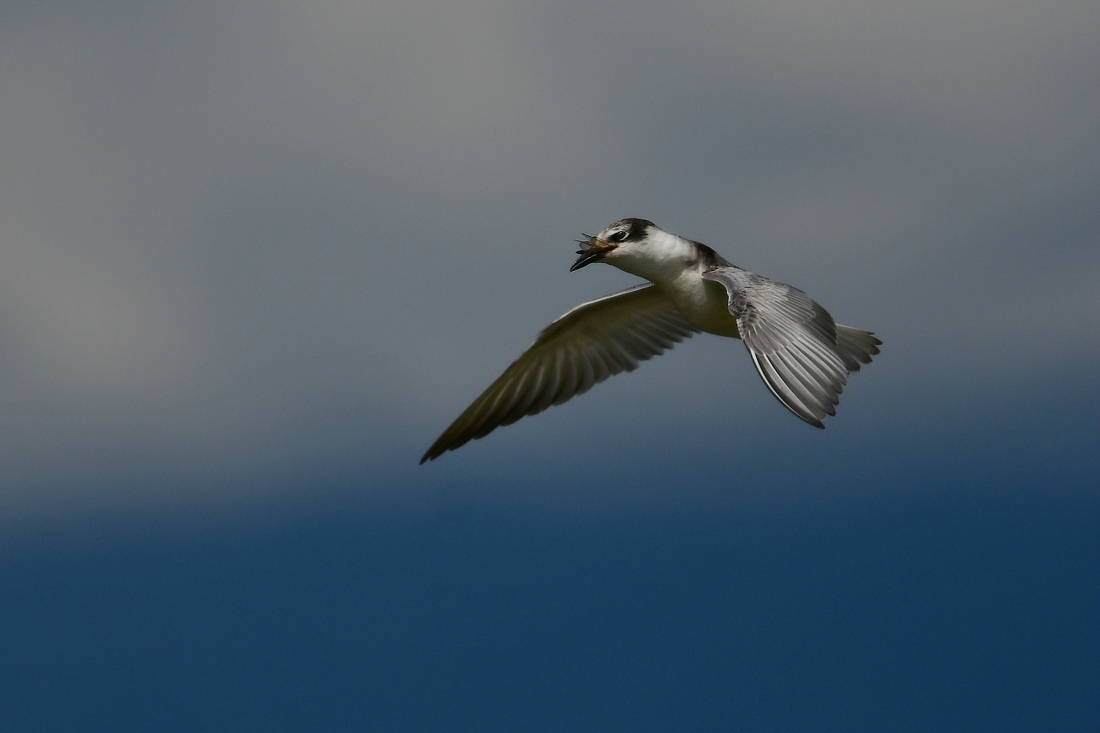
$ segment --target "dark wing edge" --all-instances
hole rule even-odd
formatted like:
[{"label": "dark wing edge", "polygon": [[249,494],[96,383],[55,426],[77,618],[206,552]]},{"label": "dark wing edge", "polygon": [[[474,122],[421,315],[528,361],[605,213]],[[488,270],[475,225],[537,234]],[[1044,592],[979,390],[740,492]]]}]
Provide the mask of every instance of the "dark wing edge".
[{"label": "dark wing edge", "polygon": [[789,410],[805,422],[823,429],[825,417],[834,415],[849,374],[858,370],[879,352],[881,341],[870,332],[836,324],[829,313],[802,291],[785,284],[732,266],[716,268],[704,274],[704,278],[720,282],[727,288],[730,312],[738,319],[738,326],[756,369],[773,395]]},{"label": "dark wing edge", "polygon": [[652,285],[646,284],[584,303],[566,313],[541,332],[535,342],[514,362],[450,425],[420,459],[421,464],[487,435],[497,428],[563,403],[616,374],[636,369],[638,364],[660,354],[697,332],[679,313],[669,299]]}]

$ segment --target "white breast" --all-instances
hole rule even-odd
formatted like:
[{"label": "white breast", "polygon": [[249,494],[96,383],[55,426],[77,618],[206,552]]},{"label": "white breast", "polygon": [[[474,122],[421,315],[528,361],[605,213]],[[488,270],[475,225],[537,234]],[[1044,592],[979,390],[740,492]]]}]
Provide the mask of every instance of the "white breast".
[{"label": "white breast", "polygon": [[740,338],[736,320],[728,310],[728,295],[725,287],[719,283],[703,279],[700,272],[695,268],[690,268],[674,279],[657,285],[673,302],[691,324],[702,331],[728,337]]}]

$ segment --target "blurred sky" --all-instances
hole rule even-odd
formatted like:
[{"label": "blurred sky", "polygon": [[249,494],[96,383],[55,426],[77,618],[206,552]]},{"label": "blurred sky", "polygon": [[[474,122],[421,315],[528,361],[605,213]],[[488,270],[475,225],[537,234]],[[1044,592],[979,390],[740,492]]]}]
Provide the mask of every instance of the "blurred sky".
[{"label": "blurred sky", "polygon": [[[25,730],[95,729],[674,730],[1084,730],[1100,716],[1100,457],[1100,389],[1100,10],[1095,2],[784,0],[737,2],[460,1],[8,3],[0,19],[0,560],[7,716]],[[446,426],[552,319],[582,301],[635,284],[610,266],[569,273],[576,238],[629,215],[709,244],[734,263],[803,288],[843,323],[876,331],[886,343],[875,363],[853,378],[827,431],[809,429],[774,402],[739,343],[702,335],[575,400],[419,467],[419,456]]]}]

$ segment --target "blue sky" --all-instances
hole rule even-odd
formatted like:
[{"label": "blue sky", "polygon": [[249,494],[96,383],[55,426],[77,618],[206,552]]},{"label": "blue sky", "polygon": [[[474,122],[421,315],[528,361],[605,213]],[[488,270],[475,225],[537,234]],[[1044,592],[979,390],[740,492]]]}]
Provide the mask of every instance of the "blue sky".
[{"label": "blue sky", "polygon": [[[0,21],[0,555],[6,717],[24,729],[921,730],[1084,730],[1097,716],[1100,511],[1096,375],[1100,366],[1100,107],[1094,3],[973,2],[523,3],[484,0],[453,3],[21,3]],[[805,427],[773,401],[739,343],[701,336],[573,401],[419,467],[418,458],[439,433],[551,320],[578,303],[635,283],[613,267],[568,272],[576,237],[631,215],[711,245],[733,263],[802,287],[844,323],[878,332],[884,353],[852,380],[825,432]]]}]

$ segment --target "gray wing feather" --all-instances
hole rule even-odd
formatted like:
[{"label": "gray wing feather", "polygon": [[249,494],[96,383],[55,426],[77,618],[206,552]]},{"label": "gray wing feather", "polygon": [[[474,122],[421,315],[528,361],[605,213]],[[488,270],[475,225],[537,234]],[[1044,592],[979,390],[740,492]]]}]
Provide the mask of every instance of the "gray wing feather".
[{"label": "gray wing feather", "polygon": [[822,429],[824,417],[833,416],[850,372],[859,370],[861,363],[869,363],[881,343],[872,333],[835,324],[829,313],[802,291],[780,282],[731,266],[721,266],[704,273],[703,277],[724,284],[728,294],[729,310],[737,319],[740,334],[760,375],[774,396],[792,412],[806,422]]},{"label": "gray wing feather", "polygon": [[423,456],[422,463],[488,434],[498,427],[513,423],[524,416],[536,414],[554,405],[559,405],[615,374],[634,370],[640,362],[652,358],[697,332],[680,314],[670,300],[657,289],[647,284],[582,304],[559,318],[542,332],[534,343],[455,420]]}]

